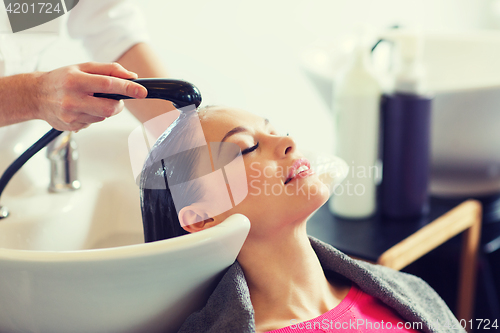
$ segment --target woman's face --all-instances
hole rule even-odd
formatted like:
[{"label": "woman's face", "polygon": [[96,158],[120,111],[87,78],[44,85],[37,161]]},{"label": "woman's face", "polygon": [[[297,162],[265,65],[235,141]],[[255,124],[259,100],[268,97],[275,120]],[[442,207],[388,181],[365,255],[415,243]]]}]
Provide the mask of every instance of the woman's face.
[{"label": "woman's face", "polygon": [[329,196],[328,187],[321,182],[297,148],[293,139],[289,136],[278,134],[270,123],[265,119],[245,111],[231,108],[211,107],[199,115],[204,134],[207,142],[229,142],[237,145],[241,150],[246,172],[246,181],[248,185],[248,194],[244,200],[231,209],[215,217],[216,222],[221,222],[229,216],[235,213],[241,213],[248,217],[252,224],[251,233],[266,235],[285,225],[296,222],[303,222],[307,217],[328,200]]}]

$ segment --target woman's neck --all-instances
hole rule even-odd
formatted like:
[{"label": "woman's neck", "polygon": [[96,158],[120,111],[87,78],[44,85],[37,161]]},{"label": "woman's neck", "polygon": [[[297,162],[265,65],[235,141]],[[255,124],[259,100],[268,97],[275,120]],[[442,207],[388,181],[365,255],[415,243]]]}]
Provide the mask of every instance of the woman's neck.
[{"label": "woman's neck", "polygon": [[239,262],[243,269],[249,287],[251,299],[255,312],[255,319],[257,328],[261,327],[267,330],[275,329],[293,324],[292,318],[298,322],[315,318],[338,305],[348,292],[350,286],[333,284],[327,280],[319,261],[309,241],[305,228],[305,223],[301,223],[295,229],[275,235],[268,239],[248,239],[238,257]]}]

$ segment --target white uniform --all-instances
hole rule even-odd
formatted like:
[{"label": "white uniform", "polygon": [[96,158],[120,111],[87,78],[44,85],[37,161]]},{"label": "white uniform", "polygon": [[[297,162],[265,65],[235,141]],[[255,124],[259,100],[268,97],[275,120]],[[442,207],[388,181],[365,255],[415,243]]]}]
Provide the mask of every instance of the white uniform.
[{"label": "white uniform", "polygon": [[[39,67],[39,61],[43,51],[50,47],[61,35],[66,28],[70,37],[82,40],[83,44],[94,61],[109,62],[115,61],[132,46],[139,42],[148,41],[148,36],[142,13],[137,5],[141,2],[137,0],[80,0],[78,4],[68,13],[44,24],[13,34],[3,0],[0,6],[0,77],[36,71]],[[0,149],[10,142],[18,140],[18,136],[26,126],[22,124],[0,127]]]},{"label": "white uniform", "polygon": [[5,76],[29,72],[36,70],[39,58],[42,52],[48,47],[61,35],[62,29],[67,28],[70,37],[82,40],[84,45],[89,52],[93,60],[101,62],[109,62],[117,60],[123,53],[136,43],[148,40],[148,34],[139,7],[133,1],[121,0],[80,0],[78,4],[68,13],[54,20],[33,28],[13,34],[10,25],[4,3],[0,4],[0,76]]}]

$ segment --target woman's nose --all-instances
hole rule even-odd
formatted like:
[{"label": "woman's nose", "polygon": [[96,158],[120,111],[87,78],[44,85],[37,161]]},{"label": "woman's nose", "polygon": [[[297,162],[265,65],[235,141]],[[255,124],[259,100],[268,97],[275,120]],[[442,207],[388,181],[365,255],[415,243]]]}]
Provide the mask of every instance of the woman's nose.
[{"label": "woman's nose", "polygon": [[295,151],[296,144],[293,138],[287,134],[286,136],[279,137],[276,147],[276,154],[280,157],[284,157],[289,154]]}]

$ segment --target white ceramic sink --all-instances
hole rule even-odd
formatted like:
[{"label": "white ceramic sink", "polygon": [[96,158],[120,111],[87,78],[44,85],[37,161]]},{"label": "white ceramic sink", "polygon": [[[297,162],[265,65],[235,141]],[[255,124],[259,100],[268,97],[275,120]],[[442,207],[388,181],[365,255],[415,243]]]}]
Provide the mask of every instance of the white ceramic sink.
[{"label": "white ceramic sink", "polygon": [[4,248],[20,250],[47,251],[74,251],[88,248],[89,240],[96,236],[91,235],[94,222],[94,212],[98,202],[99,195],[102,189],[102,184],[94,181],[89,181],[85,187],[78,191],[61,194],[49,194],[46,188],[36,188],[25,195],[12,197],[6,196],[2,201],[12,212],[8,218],[0,221],[0,248]]},{"label": "white ceramic sink", "polygon": [[[112,119],[95,125],[74,135],[79,152],[78,169],[81,190],[64,193],[48,193],[47,188],[49,174],[48,163],[43,150],[28,162],[11,181],[2,197],[2,205],[7,206],[11,214],[7,219],[0,221],[0,248],[42,251],[74,251],[143,243],[143,229],[140,209],[139,190],[132,177],[130,160],[128,150],[128,136],[134,127],[138,125],[129,114],[123,113]],[[34,178],[38,181],[29,184]]]},{"label": "white ceramic sink", "polygon": [[15,332],[175,332],[188,314],[199,308],[205,301],[222,271],[234,261],[247,235],[250,225],[248,219],[241,215],[234,215],[218,226],[201,232],[158,242],[143,244],[143,232],[138,188],[132,176],[127,144],[128,136],[137,124],[128,114],[124,113],[75,134],[80,153],[79,172],[82,187],[79,191],[57,194],[47,194],[48,176],[48,162],[42,153],[27,164],[2,196],[2,204],[9,208],[12,216],[0,221],[0,333]]}]

